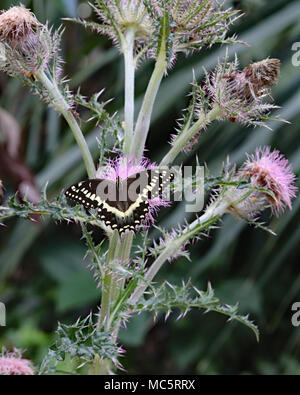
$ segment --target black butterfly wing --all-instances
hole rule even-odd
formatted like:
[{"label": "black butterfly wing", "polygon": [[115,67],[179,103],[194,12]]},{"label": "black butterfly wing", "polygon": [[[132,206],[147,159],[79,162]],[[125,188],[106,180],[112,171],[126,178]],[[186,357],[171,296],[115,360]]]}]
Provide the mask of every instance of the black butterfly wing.
[{"label": "black butterfly wing", "polygon": [[81,182],[70,187],[65,193],[66,197],[73,201],[82,205],[88,209],[96,209],[101,203],[96,198],[96,194],[97,188],[99,184],[102,180],[91,179],[86,181]]},{"label": "black butterfly wing", "polygon": [[66,197],[73,201],[82,205],[88,210],[92,209],[97,210],[99,219],[104,222],[106,226],[114,230],[116,229],[121,233],[122,233],[128,230],[134,230],[138,224],[136,221],[138,215],[132,216],[125,215],[127,203],[119,202],[118,195],[119,197],[119,191],[118,184],[109,180],[95,179],[88,179],[90,180],[83,181],[70,187],[65,193]]},{"label": "black butterfly wing", "polygon": [[88,179],[90,180],[83,181],[70,187],[65,193],[66,197],[73,201],[82,205],[88,210],[92,209],[97,210],[99,218],[105,223],[105,225],[110,227],[113,229],[117,229],[118,225],[117,223],[116,216],[110,211],[109,211],[106,203],[107,197],[101,196],[101,190],[104,196],[105,188],[109,186],[112,190],[116,188],[116,184],[110,181],[99,179]]},{"label": "black butterfly wing", "polygon": [[167,170],[154,169],[138,173],[128,178],[121,183],[120,188],[120,195],[122,195],[122,191],[126,191],[125,197],[126,195],[126,210],[124,213],[124,224],[120,231],[122,232],[128,229],[135,229],[137,228],[147,221],[150,209],[150,200],[157,198],[162,196],[166,188],[169,187],[174,178],[174,174]]},{"label": "black butterfly wing", "polygon": [[93,209],[97,210],[99,217],[106,225],[112,229],[117,229],[121,234],[129,230],[134,230],[146,221],[150,208],[149,200],[159,197],[163,192],[164,187],[168,185],[174,177],[169,171],[162,171],[158,169],[156,170],[150,170],[138,173],[122,181],[114,182],[108,180],[92,179],[78,183],[70,187],[65,193],[68,198],[82,205],[88,210]]},{"label": "black butterfly wing", "polygon": [[[154,169],[142,172],[141,172],[125,180],[129,198],[128,201],[132,204],[140,197],[145,200],[149,201],[150,199],[154,199],[158,197],[161,197],[174,179],[174,174],[169,170]],[[130,196],[133,191],[133,197]]]}]

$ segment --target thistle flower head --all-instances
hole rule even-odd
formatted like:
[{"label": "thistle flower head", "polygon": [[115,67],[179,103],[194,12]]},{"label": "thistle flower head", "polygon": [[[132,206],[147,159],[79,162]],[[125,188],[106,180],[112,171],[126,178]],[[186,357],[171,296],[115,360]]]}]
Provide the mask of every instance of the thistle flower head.
[{"label": "thistle flower head", "polygon": [[0,15],[0,39],[1,49],[0,70],[1,70],[12,76],[21,74],[28,75],[45,69],[52,58],[58,49],[58,36],[53,36],[47,26],[41,25],[32,12],[21,5],[19,6],[10,8],[8,11],[3,11]]},{"label": "thistle flower head", "polygon": [[34,375],[34,369],[30,361],[27,360],[22,358],[22,356],[20,352],[16,350],[13,353],[9,353],[4,350],[0,356],[0,375]]},{"label": "thistle flower head", "polygon": [[[150,170],[154,171],[157,167],[157,165],[144,158],[139,161],[134,158],[129,158],[121,156],[113,160],[109,160],[105,167],[98,169],[96,176],[98,178],[109,181],[116,182],[120,179],[124,181],[125,180],[139,173]],[[150,210],[147,214],[142,224],[142,227],[147,227],[154,224],[155,217],[158,213],[159,207],[167,207],[171,204],[162,197],[151,197],[150,193],[148,201]],[[137,191],[131,191],[134,193]]]},{"label": "thistle flower head", "polygon": [[153,21],[148,12],[143,0],[102,0],[97,2],[94,8],[96,12],[103,24],[98,27],[103,34],[106,34],[113,39],[116,44],[120,44],[119,39],[120,41],[119,32],[125,34],[129,29],[133,30],[138,44],[143,43],[150,38],[153,33],[154,29]]},{"label": "thistle flower head", "polygon": [[41,25],[33,13],[32,13],[21,4],[20,6],[15,6],[6,11],[0,11],[0,41],[7,40],[13,41],[17,41],[31,34]]},{"label": "thistle flower head", "polygon": [[268,207],[271,207],[272,212],[277,215],[284,212],[286,207],[292,210],[292,200],[296,195],[297,189],[294,184],[296,178],[288,161],[279,151],[275,150],[271,152],[270,147],[257,148],[254,155],[247,155],[248,159],[233,178],[233,181],[241,182],[242,181],[246,182],[250,180],[250,184],[251,188],[244,188],[230,187],[225,195],[226,199],[230,201],[229,211],[244,218],[251,218]]},{"label": "thistle flower head", "polygon": [[246,125],[263,125],[268,116],[268,112],[277,107],[265,101],[266,97],[270,96],[270,87],[277,83],[280,71],[280,61],[277,59],[265,59],[259,62],[251,64],[241,71],[238,68],[238,59],[229,64],[226,59],[224,63],[219,63],[215,71],[206,77],[206,95],[208,96],[212,106],[217,105],[221,111],[221,118],[230,120],[233,122],[238,121]]},{"label": "thistle flower head", "polygon": [[279,214],[287,207],[291,210],[292,208],[292,198],[296,197],[297,189],[294,184],[296,178],[288,161],[277,149],[271,152],[270,147],[257,148],[255,155],[248,155],[248,159],[238,173],[244,177],[250,177],[252,185],[255,187],[268,189],[272,194],[265,194],[274,213]]},{"label": "thistle flower head", "polygon": [[276,59],[270,59],[268,58],[263,60],[249,65],[249,66],[245,67],[242,73],[251,86],[254,92],[258,93],[261,88],[269,86],[270,87],[277,83],[279,77],[280,71],[280,60],[275,58]]},{"label": "thistle flower head", "polygon": [[144,158],[139,161],[134,158],[128,158],[124,156],[120,156],[113,159],[109,159],[106,164],[106,166],[98,169],[97,173],[97,177],[103,179],[111,181],[116,182],[118,178],[124,180],[136,174],[147,170],[151,170],[155,168],[156,164],[152,163],[148,160]]}]

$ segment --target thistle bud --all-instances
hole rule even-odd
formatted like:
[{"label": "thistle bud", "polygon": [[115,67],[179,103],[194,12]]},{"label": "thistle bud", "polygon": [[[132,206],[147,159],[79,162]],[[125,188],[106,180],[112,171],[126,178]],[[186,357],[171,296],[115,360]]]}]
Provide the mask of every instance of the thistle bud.
[{"label": "thistle bud", "polygon": [[121,32],[125,34],[129,29],[133,29],[137,45],[138,44],[143,44],[150,39],[154,31],[154,23],[148,12],[143,0],[103,0],[94,8],[97,14],[103,23],[99,28],[102,34],[106,34],[112,38],[114,42],[120,44],[118,34],[114,26],[117,25]]},{"label": "thistle bud", "polygon": [[29,75],[46,68],[54,53],[57,49],[56,40],[46,26],[41,24],[37,19],[33,13],[22,5],[13,7],[6,11],[2,11],[0,15],[0,38],[2,57],[2,61],[0,58],[0,69],[12,76],[20,74]]},{"label": "thistle bud", "polygon": [[33,13],[32,13],[22,5],[13,7],[6,11],[2,11],[0,14],[0,41],[7,40],[13,42],[17,42],[22,39],[30,35],[41,25],[38,21]]},{"label": "thistle bud", "polygon": [[[216,43],[227,43],[226,36],[231,24],[240,16],[240,12],[229,8],[227,9],[223,7],[224,1],[221,2],[208,0],[179,0],[175,1],[168,1],[157,5],[154,1],[154,6],[162,16],[166,8],[172,23],[173,45],[174,56],[179,52],[183,52],[187,54],[196,50],[200,50],[204,47],[210,47]],[[229,42],[235,41],[234,36]]]},{"label": "thistle bud", "polygon": [[251,189],[247,188],[239,189],[236,187],[230,187],[225,195],[230,202],[229,211],[243,218],[250,218],[270,206],[273,214],[278,215],[284,212],[286,207],[292,210],[292,199],[296,197],[297,189],[295,185],[295,176],[289,163],[279,151],[275,150],[272,153],[269,146],[257,149],[254,155],[248,155],[248,159],[237,173],[235,180],[244,181],[250,181]]},{"label": "thistle bud", "polygon": [[251,64],[243,69],[242,74],[244,74],[245,78],[249,83],[256,91],[258,93],[261,88],[266,87],[271,87],[277,83],[279,77],[280,71],[280,59],[265,59],[261,61]]},{"label": "thistle bud", "polygon": [[222,77],[226,80],[227,93],[231,99],[236,99],[237,101],[241,101],[249,105],[255,103],[258,97],[264,93],[262,88],[271,87],[277,83],[280,72],[280,59],[265,59],[265,60],[251,64],[243,69],[240,73],[238,70],[229,75],[225,75]]},{"label": "thistle bud", "polygon": [[280,60],[276,59],[265,59],[259,62],[251,64],[240,71],[238,68],[237,58],[234,63],[228,63],[226,60],[224,64],[219,63],[216,69],[211,75],[207,75],[205,88],[205,92],[209,99],[212,106],[216,105],[221,109],[221,119],[228,119],[233,122],[238,121],[246,125],[264,125],[268,112],[276,107],[265,100],[270,94],[270,88],[277,82],[280,71]]}]

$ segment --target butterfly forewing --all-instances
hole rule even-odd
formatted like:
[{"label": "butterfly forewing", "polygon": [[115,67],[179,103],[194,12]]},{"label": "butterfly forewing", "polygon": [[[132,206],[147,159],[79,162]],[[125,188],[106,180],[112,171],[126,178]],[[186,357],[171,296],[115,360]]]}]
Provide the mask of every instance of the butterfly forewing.
[{"label": "butterfly forewing", "polygon": [[84,181],[70,187],[65,193],[68,198],[82,205],[87,209],[93,209],[97,210],[100,220],[112,229],[117,229],[121,234],[129,230],[134,230],[145,222],[149,213],[150,207],[149,201],[161,196],[165,187],[168,186],[174,177],[172,173],[168,171],[152,170],[142,172],[138,173],[124,180],[119,179],[115,182],[107,180],[97,179],[92,179]]},{"label": "butterfly forewing", "polygon": [[95,179],[91,179],[86,181],[81,182],[70,187],[65,193],[66,196],[77,203],[81,204],[88,209],[95,209],[101,205],[102,203],[97,195],[97,187],[104,180]]}]

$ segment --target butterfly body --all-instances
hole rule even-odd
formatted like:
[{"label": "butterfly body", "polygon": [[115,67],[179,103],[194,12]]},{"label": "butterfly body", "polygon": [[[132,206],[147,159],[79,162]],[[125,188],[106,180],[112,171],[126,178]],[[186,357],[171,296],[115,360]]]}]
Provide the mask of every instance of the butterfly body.
[{"label": "butterfly body", "polygon": [[70,187],[65,193],[68,198],[82,205],[88,210],[93,209],[97,211],[99,219],[105,223],[105,225],[113,230],[117,229],[120,234],[130,230],[134,231],[140,226],[146,222],[151,209],[150,204],[151,200],[161,196],[164,187],[173,179],[173,175],[169,172],[157,170],[148,170],[133,175],[125,179],[119,177],[114,181],[103,179],[91,179],[79,183]]}]

